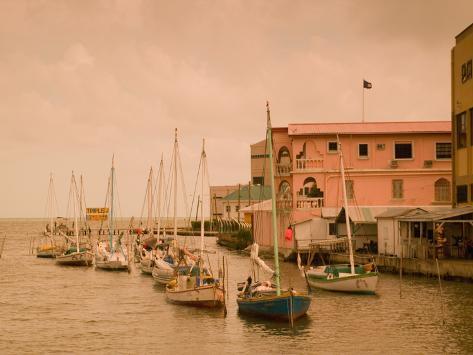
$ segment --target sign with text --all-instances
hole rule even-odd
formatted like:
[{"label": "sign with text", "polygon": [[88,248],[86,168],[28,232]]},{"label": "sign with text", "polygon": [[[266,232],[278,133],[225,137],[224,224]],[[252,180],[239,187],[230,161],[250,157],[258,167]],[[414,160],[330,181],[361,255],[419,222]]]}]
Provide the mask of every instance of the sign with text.
[{"label": "sign with text", "polygon": [[86,212],[87,220],[92,221],[104,221],[108,220],[109,208],[105,207],[103,208],[86,208]]}]

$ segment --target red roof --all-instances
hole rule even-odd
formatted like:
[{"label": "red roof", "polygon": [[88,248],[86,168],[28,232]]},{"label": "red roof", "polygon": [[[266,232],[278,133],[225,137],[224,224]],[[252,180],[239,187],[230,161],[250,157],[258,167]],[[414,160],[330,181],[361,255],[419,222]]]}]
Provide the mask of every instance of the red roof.
[{"label": "red roof", "polygon": [[429,133],[451,133],[451,121],[425,121],[409,122],[367,122],[363,123],[359,122],[353,123],[314,123],[288,124],[288,135],[308,135],[331,134],[390,134]]}]

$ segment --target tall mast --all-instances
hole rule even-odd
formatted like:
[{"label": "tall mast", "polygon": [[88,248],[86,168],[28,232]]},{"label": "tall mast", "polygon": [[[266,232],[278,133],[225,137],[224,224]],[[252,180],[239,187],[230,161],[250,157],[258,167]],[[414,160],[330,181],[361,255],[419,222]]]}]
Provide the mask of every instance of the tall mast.
[{"label": "tall mast", "polygon": [[158,186],[157,207],[157,239],[159,240],[160,236],[161,220],[161,199],[162,195],[163,175],[164,170],[163,163],[163,155],[161,158],[159,170],[158,175]]},{"label": "tall mast", "polygon": [[355,273],[354,264],[354,260],[352,243],[351,234],[351,228],[349,214],[348,209],[348,205],[346,189],[345,178],[344,166],[342,149],[341,148],[341,144],[337,135],[337,139],[340,159],[340,166],[342,181],[342,185],[344,202],[345,216],[347,232],[348,242],[349,246],[350,262],[351,273],[353,274]]},{"label": "tall mast", "polygon": [[150,235],[153,236],[153,226],[154,222],[152,217],[153,211],[152,213],[153,207],[153,201],[154,201],[152,185],[153,185],[153,170],[151,166],[148,179],[148,187],[147,185],[148,193],[147,191],[148,197],[148,210],[147,227],[150,231]]},{"label": "tall mast", "polygon": [[113,222],[113,218],[114,198],[114,156],[113,154],[112,159],[111,177],[110,180],[110,193],[111,193],[110,198],[110,202],[109,223],[109,232],[110,246],[110,250],[111,256],[114,252],[113,247],[113,227],[114,229]]},{"label": "tall mast", "polygon": [[175,240],[177,237],[177,158],[178,150],[177,131],[177,127],[175,130],[174,155],[174,162],[173,187],[174,188],[173,193],[173,229],[174,227],[173,234]]},{"label": "tall mast", "polygon": [[50,221],[50,230],[51,236],[52,236],[54,232],[53,229],[53,175],[54,174],[50,173],[50,177],[49,194],[48,199],[49,204],[48,209],[49,207]]},{"label": "tall mast", "polygon": [[201,228],[200,249],[200,259],[203,260],[204,238],[204,216],[203,211],[204,189],[204,177],[206,169],[206,162],[205,143],[205,139],[203,139],[202,151],[201,156],[202,169],[201,178],[201,202],[200,206],[201,220]]},{"label": "tall mast", "polygon": [[280,287],[280,273],[279,269],[278,248],[278,236],[276,202],[276,198],[274,182],[274,174],[272,146],[272,132],[270,116],[269,102],[266,103],[267,111],[267,133],[266,137],[269,154],[270,179],[271,187],[272,214],[272,219],[274,252],[275,275],[276,279],[277,295],[279,296],[281,292]]},{"label": "tall mast", "polygon": [[79,235],[78,228],[77,211],[76,211],[78,206],[76,205],[78,204],[77,197],[77,187],[75,179],[74,172],[72,172],[72,179],[71,184],[73,188],[73,194],[72,192],[73,197],[74,221],[74,230],[76,238],[76,252],[79,253],[80,251]]}]

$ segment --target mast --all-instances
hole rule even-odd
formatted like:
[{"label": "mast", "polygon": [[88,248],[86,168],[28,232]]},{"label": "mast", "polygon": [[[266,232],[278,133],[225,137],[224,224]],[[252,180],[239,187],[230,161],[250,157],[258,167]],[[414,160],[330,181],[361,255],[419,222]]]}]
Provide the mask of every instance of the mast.
[{"label": "mast", "polygon": [[50,173],[50,179],[49,194],[48,198],[49,202],[49,206],[50,222],[50,231],[51,237],[54,233],[53,228],[53,175],[54,174]]},{"label": "mast", "polygon": [[174,201],[173,210],[173,236],[175,240],[177,237],[177,158],[178,150],[177,131],[177,127],[175,130],[174,156],[174,162],[173,187],[174,187],[173,194],[173,203]]},{"label": "mast", "polygon": [[281,294],[280,283],[279,258],[278,260],[278,235],[276,209],[276,198],[274,182],[274,174],[272,146],[272,132],[270,116],[269,102],[266,103],[267,111],[267,133],[266,137],[269,154],[270,179],[271,187],[272,214],[272,221],[274,252],[275,275],[276,279],[277,294],[278,296]]},{"label": "mast", "polygon": [[201,202],[200,206],[201,218],[201,225],[200,252],[200,256],[201,260],[203,260],[204,238],[204,219],[203,208],[204,186],[204,176],[206,167],[205,140],[204,138],[203,141],[201,157],[202,166],[201,183]]},{"label": "mast", "polygon": [[77,187],[75,179],[74,172],[72,172],[72,184],[76,193],[76,194],[72,194],[74,198],[73,197],[74,205],[74,230],[76,238],[76,252],[79,253],[80,251],[79,235],[78,228],[77,212],[76,210],[78,206],[77,207]]},{"label": "mast", "polygon": [[161,218],[161,200],[163,180],[163,169],[164,171],[163,164],[163,155],[161,158],[159,170],[158,185],[157,207],[157,221],[158,219],[157,226],[157,239],[159,240],[160,236]]},{"label": "mast", "polygon": [[351,274],[355,274],[354,261],[352,242],[351,235],[351,228],[348,207],[347,195],[346,191],[345,176],[343,159],[343,155],[340,142],[337,134],[337,138],[340,160],[340,169],[341,171],[342,185],[344,202],[345,216],[347,232],[348,242],[349,246],[350,262]]},{"label": "mast", "polygon": [[109,221],[110,219],[109,226],[109,230],[110,248],[110,252],[112,256],[114,252],[113,247],[113,227],[114,229],[113,222],[113,217],[114,197],[114,156],[113,154],[112,159],[111,177],[110,180],[110,191],[111,195],[110,200],[110,204]]},{"label": "mast", "polygon": [[153,236],[153,226],[154,222],[152,218],[152,214],[153,204],[154,198],[152,189],[153,179],[153,170],[151,166],[148,179],[148,187],[147,185],[148,193],[147,191],[148,197],[148,210],[147,227],[150,231],[150,235]]}]

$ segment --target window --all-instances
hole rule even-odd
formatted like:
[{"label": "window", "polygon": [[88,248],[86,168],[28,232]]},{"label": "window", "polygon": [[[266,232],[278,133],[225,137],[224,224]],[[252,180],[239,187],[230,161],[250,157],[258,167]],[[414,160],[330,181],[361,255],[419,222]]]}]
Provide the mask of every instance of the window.
[{"label": "window", "polygon": [[473,108],[470,108],[469,113],[470,111],[470,145],[473,145]]},{"label": "window", "polygon": [[337,233],[336,223],[329,223],[329,235],[336,235]]},{"label": "window", "polygon": [[232,206],[228,205],[226,207],[226,212],[229,212],[227,213],[231,212],[231,207]]},{"label": "window", "polygon": [[450,182],[447,180],[443,178],[436,180],[434,187],[435,189],[435,201],[440,202],[447,202],[451,200],[451,191]]},{"label": "window", "polygon": [[329,141],[328,144],[328,152],[330,153],[334,153],[338,152],[338,143],[335,141]]},{"label": "window", "polygon": [[264,178],[261,176],[254,176],[253,179],[253,185],[264,185]]},{"label": "window", "polygon": [[436,145],[436,158],[437,160],[446,159],[451,159],[451,143],[449,142],[437,142]]},{"label": "window", "polygon": [[456,193],[457,197],[457,203],[463,203],[467,202],[468,186],[466,185],[460,185],[456,187],[458,188],[457,189]]},{"label": "window", "polygon": [[235,211],[238,212],[240,211],[240,206],[238,205],[235,206]]},{"label": "window", "polygon": [[364,143],[362,143],[358,145],[358,157],[361,158],[368,158],[368,144]]},{"label": "window", "polygon": [[392,198],[395,199],[402,199],[403,197],[403,180],[397,179],[393,180],[392,181]]},{"label": "window", "polygon": [[354,184],[353,180],[347,180],[345,181],[346,191],[347,199],[353,199],[354,197]]},{"label": "window", "polygon": [[457,144],[457,148],[462,148],[466,147],[467,142],[466,141],[467,136],[466,133],[466,112],[465,112],[458,114],[456,117],[456,132]]},{"label": "window", "polygon": [[395,159],[411,159],[413,158],[413,154],[412,143],[410,142],[395,142]]}]

